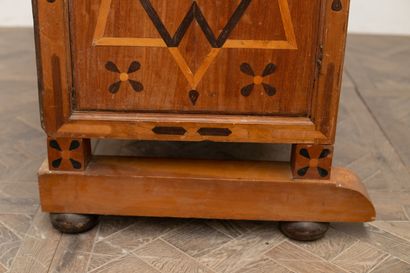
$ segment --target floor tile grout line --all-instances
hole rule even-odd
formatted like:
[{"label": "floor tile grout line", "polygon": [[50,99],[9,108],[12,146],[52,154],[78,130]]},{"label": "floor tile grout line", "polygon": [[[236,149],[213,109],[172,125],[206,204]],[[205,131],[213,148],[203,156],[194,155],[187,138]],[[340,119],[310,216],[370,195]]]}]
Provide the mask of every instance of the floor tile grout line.
[{"label": "floor tile grout line", "polygon": [[93,240],[93,245],[92,245],[89,257],[85,268],[85,272],[86,272],[90,271],[88,270],[91,260],[92,257],[94,253],[95,246],[97,242],[98,236],[100,232],[101,227],[101,223],[100,221],[97,228],[99,229],[96,232],[94,242]]},{"label": "floor tile grout line", "polygon": [[286,238],[283,239],[277,243],[275,244],[270,248],[261,254],[263,256],[267,256],[267,253],[271,251],[275,248],[279,246],[281,244],[287,241],[290,241]]},{"label": "floor tile grout line", "polygon": [[[389,233],[389,234],[399,238],[405,241],[410,244],[410,239],[408,239],[394,232],[386,230],[387,229],[378,226],[373,223],[367,223],[370,225],[374,227],[375,228],[382,230],[387,233]],[[390,222],[388,221],[381,221],[384,222]],[[407,220],[406,222],[408,222]]]},{"label": "floor tile grout line", "polygon": [[277,264],[284,267],[285,268],[293,273],[300,273],[298,272],[293,270],[287,266],[283,264],[282,264],[279,262],[273,259],[268,256],[264,255],[264,257],[265,257],[271,261],[272,261]]},{"label": "floor tile grout line", "polygon": [[159,273],[163,273],[161,272],[163,271],[159,270],[147,262],[145,261],[141,258],[136,255],[134,255],[136,254],[132,252],[129,254],[136,258],[140,260],[143,263],[152,269]]},{"label": "floor tile grout line", "polygon": [[[93,270],[88,270],[88,267],[86,272],[89,273],[95,272],[96,270],[100,269],[104,266],[109,264],[120,260],[121,259],[126,257],[127,256],[131,254],[131,252],[129,253],[127,253],[117,257],[97,267],[92,269]],[[90,262],[91,260],[92,256],[91,258],[90,256]]]},{"label": "floor tile grout line", "polygon": [[[376,176],[384,173],[379,169],[377,170],[373,173],[365,178],[362,179],[362,183],[366,185],[366,182],[375,177],[378,177]],[[350,166],[345,166],[348,167]]]},{"label": "floor tile grout line", "polygon": [[[228,244],[228,243],[235,242],[239,241],[239,239],[243,238],[243,237],[248,235],[251,234],[251,233],[259,228],[263,228],[263,226],[258,226],[241,235],[235,238],[234,238],[230,241],[226,243],[221,245],[214,249],[210,252],[205,255],[208,255],[217,251],[223,247],[224,246]],[[273,230],[272,232],[274,232]],[[276,228],[277,230],[277,227]]]},{"label": "floor tile grout line", "polygon": [[[96,242],[100,242],[110,238],[118,234],[119,233],[131,228],[131,227],[136,225],[139,222],[137,221],[146,221],[154,218],[144,217],[133,216],[128,218],[134,218],[137,222],[133,223],[126,227],[116,231],[108,236],[96,241]],[[179,226],[177,227],[176,227],[157,237],[165,236],[163,235],[165,235],[172,231],[176,230],[177,229],[181,227]],[[103,218],[102,221],[104,220]]]},{"label": "floor tile grout line", "polygon": [[60,245],[63,238],[63,234],[60,234],[60,238],[54,250],[54,252],[49,264],[46,272],[49,273],[51,269],[51,265],[52,266],[56,256],[56,254],[58,250]]},{"label": "floor tile grout line", "polygon": [[[8,270],[12,269],[11,268],[12,264],[11,263],[10,266],[8,266],[2,262],[0,260],[0,265],[1,265]],[[22,243],[24,242],[20,241],[12,241],[10,242],[6,242],[9,243],[20,243],[19,248],[20,248]],[[15,257],[16,257],[15,255],[12,259],[12,263],[13,263]],[[8,272],[10,271],[6,271]]]},{"label": "floor tile grout line", "polygon": [[0,219],[0,224],[4,226],[7,229],[13,233],[17,237],[18,237],[22,242],[24,238],[16,231],[2,221]]},{"label": "floor tile grout line", "polygon": [[[230,240],[227,241],[223,243],[216,248],[205,254],[203,256],[207,255],[215,250],[217,250],[221,248],[229,243],[235,239],[236,238],[231,238],[229,235]],[[162,235],[157,238],[160,239],[168,243],[168,244],[173,245],[174,248],[179,248],[177,249],[183,252],[183,250],[176,246],[175,246],[170,242],[164,238],[165,236],[166,235]],[[187,253],[186,254],[195,259],[198,259],[192,256]],[[225,233],[222,234],[225,235]],[[188,223],[187,224],[188,226]]]},{"label": "floor tile grout line", "polygon": [[[32,236],[28,235],[28,233],[33,226],[34,224],[34,220],[37,215],[42,213],[41,210],[42,209],[37,209],[37,211],[34,215],[29,227],[27,230],[26,235],[25,233],[24,238],[22,241],[22,245],[18,250],[14,258],[13,259],[12,263],[8,272],[13,272],[10,270],[12,270],[16,260],[16,257],[19,257],[19,255],[21,252],[26,238],[37,239],[35,236]],[[45,268],[47,268],[47,266],[41,263],[36,259],[34,259],[34,261],[40,264]],[[59,242],[61,239],[61,234],[60,237]],[[54,259],[54,256],[53,257]]]},{"label": "floor tile grout line", "polygon": [[[96,236],[95,244],[96,243],[103,241],[107,239],[109,239],[114,236],[121,232],[126,230],[130,228],[134,225],[136,224],[134,223],[133,223],[131,224],[130,225],[126,227],[116,231],[105,237],[101,239],[100,240],[98,236]],[[101,226],[101,221],[100,224]]]},{"label": "floor tile grout line", "polygon": [[373,120],[376,124],[379,129],[394,151],[396,155],[399,159],[403,166],[407,166],[404,161],[403,159],[396,149],[396,148],[392,141],[385,131],[383,127],[370,107],[366,102],[366,101],[363,96],[359,90],[359,87],[355,79],[351,73],[350,74],[350,70],[347,65],[345,70],[347,77],[349,77],[354,87],[354,90],[357,95],[362,103],[365,107]]},{"label": "floor tile grout line", "polygon": [[[345,269],[336,264],[332,263],[332,262],[327,260],[320,256],[295,244],[295,243],[291,241],[293,240],[289,240],[289,243],[293,245],[295,247],[303,251],[305,251],[313,256],[317,258],[319,258],[319,262],[322,262],[326,264],[330,264],[345,272],[345,273],[349,273],[348,270]],[[316,261],[311,261],[314,262]]]},{"label": "floor tile grout line", "polygon": [[360,242],[362,242],[358,239],[353,237],[351,237],[355,239],[355,242],[351,245],[338,254],[334,257],[329,260],[329,262],[333,263],[337,258],[341,256],[356,245]]},{"label": "floor tile grout line", "polygon": [[236,237],[234,237],[220,229],[220,228],[212,226],[208,224],[208,220],[207,222],[206,220],[204,224],[208,226],[208,227],[213,229],[229,237],[230,239],[231,237],[231,240],[235,238]]},{"label": "floor tile grout line", "polygon": [[[45,137],[45,133],[44,131],[41,127],[40,124],[36,125],[31,124],[24,119],[23,119],[19,116],[17,116],[16,119],[17,120],[21,122],[25,125],[32,129],[33,129],[37,132],[39,132],[43,134]],[[39,113],[38,113],[39,115],[41,114]]]},{"label": "floor tile grout line", "polygon": [[393,256],[391,254],[387,254],[385,258],[381,261],[372,267],[367,273],[370,273],[376,269],[383,263],[391,257]]},{"label": "floor tile grout line", "polygon": [[331,264],[345,272],[348,273],[348,271],[337,265],[327,260],[322,257],[315,254],[297,245],[290,240],[289,239],[289,243],[293,245],[295,247],[303,251],[305,251],[315,257],[319,259],[320,262],[325,262],[323,263]]},{"label": "floor tile grout line", "polygon": [[[95,268],[90,271],[87,272],[90,273],[91,273],[98,269],[99,269],[105,265],[106,265],[113,262],[125,257],[131,254],[139,249],[144,247],[154,241],[158,239],[160,239],[160,237],[171,232],[172,231],[176,229],[175,227],[174,229],[172,229],[159,236],[155,237],[152,239],[128,251],[125,254],[118,257]],[[135,223],[130,226],[137,224]],[[124,229],[122,230],[124,230],[128,228],[128,227]],[[94,254],[95,253],[91,254],[94,255]],[[108,254],[107,256],[109,256]],[[91,257],[90,258],[91,260]]]},{"label": "floor tile grout line", "polygon": [[3,262],[0,261],[0,268],[1,270],[1,266],[5,268],[7,270],[6,273],[9,272],[10,268],[11,270],[11,264],[10,266],[6,266]]},{"label": "floor tile grout line", "polygon": [[163,239],[164,237],[169,235],[173,233],[174,232],[178,231],[178,230],[183,228],[189,225],[189,224],[194,222],[195,221],[191,219],[187,220],[189,219],[183,219],[185,222],[186,220],[186,222],[174,228],[173,228],[166,232],[158,236],[153,240],[155,240],[159,238]]},{"label": "floor tile grout line", "polygon": [[[374,248],[384,253],[388,254],[397,259],[405,263],[410,265],[410,263],[405,261],[400,258],[396,256],[394,256],[389,252],[383,249],[382,249],[376,245],[373,245],[373,244],[366,241],[363,241],[359,239],[361,238],[354,235],[351,235],[342,230],[338,229],[337,229],[338,231],[355,238],[360,240],[361,242],[366,243],[370,245]],[[382,229],[382,230],[391,235],[398,237],[399,239],[403,239],[400,237],[396,236],[396,235]],[[376,226],[372,225],[372,226],[377,228],[379,229],[381,229]],[[404,221],[407,222],[409,221]],[[371,223],[366,223],[369,224]]]},{"label": "floor tile grout line", "polygon": [[407,219],[409,219],[410,222],[410,217],[408,213],[407,212],[407,211],[403,205],[401,205],[402,210]]},{"label": "floor tile grout line", "polygon": [[[186,253],[175,246],[166,241],[161,238],[157,238],[156,240],[158,240],[162,242],[176,250],[181,254],[186,257],[190,260],[193,261],[199,265],[200,265],[210,270],[211,272],[218,273],[211,268],[203,264],[195,258]],[[142,258],[135,254],[135,251],[131,252],[137,257],[139,257],[141,260]]]},{"label": "floor tile grout line", "polygon": [[[323,263],[332,265],[346,273],[350,273],[350,272],[339,266],[333,263],[326,260],[321,257],[314,254],[313,257],[314,255],[317,259],[318,258],[320,259],[316,261],[308,260],[302,260],[298,259],[299,262],[306,262],[319,263]],[[300,250],[305,251],[310,254],[312,254],[311,252],[306,250],[295,244],[290,240],[288,240],[289,243],[293,245],[293,247],[297,248]],[[275,260],[271,258],[270,259],[273,261],[279,264],[284,267],[288,268],[287,266],[280,262],[280,260]],[[288,261],[290,262],[294,262],[296,260],[292,259]],[[267,257],[269,258],[269,256]],[[292,271],[293,273],[293,270]]]}]

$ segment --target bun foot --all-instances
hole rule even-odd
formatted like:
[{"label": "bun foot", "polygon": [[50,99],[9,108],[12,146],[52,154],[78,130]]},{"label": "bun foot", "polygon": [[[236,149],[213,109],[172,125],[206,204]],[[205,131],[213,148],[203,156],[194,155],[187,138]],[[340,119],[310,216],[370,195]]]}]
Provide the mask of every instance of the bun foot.
[{"label": "bun foot", "polygon": [[329,223],[323,222],[281,222],[279,227],[282,233],[291,239],[299,241],[314,241],[320,239],[324,237],[329,228]]},{"label": "bun foot", "polygon": [[50,213],[50,219],[53,227],[63,233],[72,234],[76,234],[85,232],[90,230],[98,224],[98,216],[96,215],[71,214],[66,214]]}]

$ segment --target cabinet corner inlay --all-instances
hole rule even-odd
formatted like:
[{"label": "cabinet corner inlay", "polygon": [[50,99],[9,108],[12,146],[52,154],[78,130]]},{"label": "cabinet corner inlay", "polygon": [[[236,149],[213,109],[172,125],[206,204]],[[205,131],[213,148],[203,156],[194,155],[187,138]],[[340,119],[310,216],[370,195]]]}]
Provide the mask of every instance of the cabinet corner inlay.
[{"label": "cabinet corner inlay", "polygon": [[80,141],[76,140],[75,139],[70,141],[69,145],[66,147],[65,145],[61,145],[57,139],[50,139],[49,142],[49,148],[55,151],[52,154],[55,156],[50,157],[51,165],[54,169],[59,169],[63,162],[66,161],[70,163],[72,168],[76,170],[80,170],[82,167],[82,163],[73,157],[73,152],[78,150],[79,148],[80,150],[81,145]]},{"label": "cabinet corner inlay", "polygon": [[331,165],[333,153],[333,149],[331,145],[296,145],[298,146],[295,151],[293,160],[295,163],[294,171],[298,178],[309,178],[316,177],[321,179],[328,178],[330,174]]}]

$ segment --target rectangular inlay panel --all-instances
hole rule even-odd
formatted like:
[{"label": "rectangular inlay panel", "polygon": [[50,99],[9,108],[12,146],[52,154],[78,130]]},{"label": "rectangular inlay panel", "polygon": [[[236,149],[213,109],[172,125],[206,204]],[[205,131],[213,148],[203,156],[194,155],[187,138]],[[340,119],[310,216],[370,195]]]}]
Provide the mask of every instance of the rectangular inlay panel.
[{"label": "rectangular inlay panel", "polygon": [[93,110],[159,112],[243,114],[271,115],[278,114],[304,116],[308,111],[315,73],[320,9],[320,0],[305,1],[297,0],[176,0],[172,1],[158,0],[90,0],[86,1],[69,1],[74,74],[75,110]]}]

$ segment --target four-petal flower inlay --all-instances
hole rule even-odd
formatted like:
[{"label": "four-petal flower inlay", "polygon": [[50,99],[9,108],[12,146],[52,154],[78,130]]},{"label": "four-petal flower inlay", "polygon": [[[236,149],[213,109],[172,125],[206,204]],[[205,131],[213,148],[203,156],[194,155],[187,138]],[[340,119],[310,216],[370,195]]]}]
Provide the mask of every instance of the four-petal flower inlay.
[{"label": "four-petal flower inlay", "polygon": [[265,91],[268,96],[273,96],[275,95],[277,91],[275,87],[265,82],[265,78],[271,75],[275,72],[277,66],[275,64],[271,63],[267,64],[265,68],[262,73],[263,74],[258,75],[255,73],[250,64],[246,63],[242,63],[240,67],[240,70],[245,74],[254,78],[252,83],[247,85],[241,89],[241,94],[245,97],[246,97],[250,96],[256,85],[262,85]]},{"label": "four-petal flower inlay", "polygon": [[118,80],[109,86],[109,92],[113,94],[117,93],[120,89],[122,83],[128,81],[132,88],[135,92],[140,92],[144,90],[142,83],[138,81],[130,79],[130,74],[137,72],[141,68],[141,64],[137,61],[133,61],[130,65],[127,72],[121,72],[121,71],[116,64],[111,61],[108,61],[105,66],[105,67],[108,71],[113,72],[119,74]]},{"label": "four-petal flower inlay", "polygon": [[333,150],[332,145],[301,145],[295,145],[293,153],[292,165],[293,173],[296,178],[315,179],[328,179],[330,176],[332,162]]},{"label": "four-petal flower inlay", "polygon": [[49,166],[50,170],[69,171],[83,171],[91,157],[91,147],[89,139],[82,139],[60,138],[54,138],[48,137],[48,156]]},{"label": "four-petal flower inlay", "polygon": [[[51,164],[53,168],[58,169],[61,165],[63,161],[64,160],[68,160],[73,168],[74,169],[80,169],[82,168],[82,164],[77,160],[69,156],[70,155],[67,156],[63,149],[61,147],[57,140],[53,140],[55,139],[49,141],[49,147],[57,151],[59,155],[56,159],[52,160]],[[81,145],[79,141],[77,140],[72,140],[69,147],[68,146],[68,151],[71,152],[77,150]]]}]

